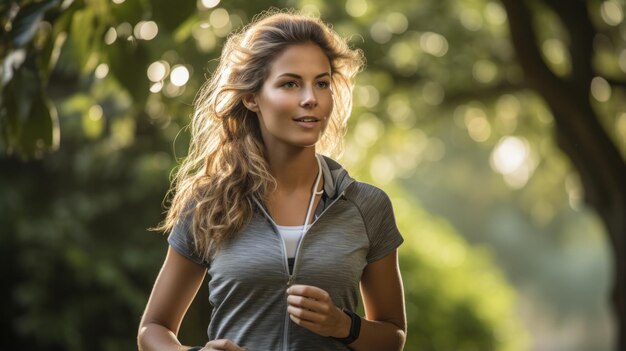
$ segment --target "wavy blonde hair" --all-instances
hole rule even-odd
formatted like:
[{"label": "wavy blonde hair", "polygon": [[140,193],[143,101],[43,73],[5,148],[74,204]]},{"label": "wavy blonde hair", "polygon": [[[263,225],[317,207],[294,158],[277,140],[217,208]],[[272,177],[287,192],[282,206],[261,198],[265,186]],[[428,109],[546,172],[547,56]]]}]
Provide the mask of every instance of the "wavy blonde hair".
[{"label": "wavy blonde hair", "polygon": [[257,115],[245,107],[242,101],[243,97],[260,90],[268,74],[270,65],[276,56],[292,45],[312,42],[320,47],[329,59],[331,70],[331,88],[333,92],[333,109],[328,126],[317,145],[319,152],[335,157],[341,153],[343,137],[352,106],[352,93],[354,76],[362,69],[364,62],[362,51],[351,49],[345,40],[319,19],[296,13],[275,10],[265,12],[255,17],[252,22],[237,33],[230,35],[226,41],[217,68],[199,91],[191,124],[191,140],[188,154],[176,171],[166,198],[172,200],[164,221],[155,229],[170,232],[179,219],[193,214],[192,230],[196,253],[206,261],[210,260],[226,240],[231,238],[244,228],[253,214],[255,198],[263,201],[276,184],[269,170]]}]

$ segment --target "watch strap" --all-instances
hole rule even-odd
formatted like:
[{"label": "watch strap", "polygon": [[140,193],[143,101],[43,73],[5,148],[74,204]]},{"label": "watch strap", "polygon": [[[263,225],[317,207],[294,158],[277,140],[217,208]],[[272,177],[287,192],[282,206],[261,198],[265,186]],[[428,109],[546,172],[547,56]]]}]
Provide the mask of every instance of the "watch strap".
[{"label": "watch strap", "polygon": [[347,309],[342,309],[343,312],[351,318],[351,324],[349,334],[347,337],[343,338],[330,337],[346,345],[350,344],[357,340],[360,334],[361,324],[361,317],[355,313]]}]

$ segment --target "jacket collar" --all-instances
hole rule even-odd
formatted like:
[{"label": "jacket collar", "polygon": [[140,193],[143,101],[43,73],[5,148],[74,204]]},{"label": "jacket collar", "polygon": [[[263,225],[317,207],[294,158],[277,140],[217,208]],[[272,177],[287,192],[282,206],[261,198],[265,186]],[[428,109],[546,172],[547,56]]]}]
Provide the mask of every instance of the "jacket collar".
[{"label": "jacket collar", "polygon": [[355,180],[350,177],[347,171],[337,162],[327,156],[319,155],[321,158],[322,172],[324,179],[324,190],[328,197],[332,199],[346,190],[351,183]]}]

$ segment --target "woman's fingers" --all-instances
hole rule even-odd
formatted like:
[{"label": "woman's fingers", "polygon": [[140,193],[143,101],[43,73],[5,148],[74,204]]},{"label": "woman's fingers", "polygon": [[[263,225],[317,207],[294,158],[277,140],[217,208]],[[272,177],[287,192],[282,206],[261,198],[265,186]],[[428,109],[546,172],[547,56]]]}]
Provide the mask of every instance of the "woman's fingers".
[{"label": "woman's fingers", "polygon": [[294,295],[289,295],[287,299],[288,304],[291,306],[302,308],[304,309],[321,313],[325,313],[328,312],[329,304],[325,302],[302,296]]},{"label": "woman's fingers", "polygon": [[326,318],[324,314],[317,313],[317,312],[289,305],[286,311],[291,315],[295,317],[299,320],[303,320],[312,322],[317,323],[323,323]]},{"label": "woman's fingers", "polygon": [[[287,297],[288,307],[288,313],[293,316],[297,317],[298,321],[293,321],[299,324],[299,320],[310,321],[316,323],[324,323],[328,317],[329,311],[332,307],[327,301],[317,299],[313,297],[309,297],[300,295],[290,295]],[[324,300],[323,294],[312,294]],[[290,289],[290,293],[294,291]],[[300,291],[304,293],[308,291]],[[307,292],[310,293],[311,289]]]},{"label": "woman's fingers", "polygon": [[227,339],[218,339],[209,341],[201,351],[246,351],[247,349],[241,347],[236,344],[232,341]]},{"label": "woman's fingers", "polygon": [[323,301],[328,301],[330,298],[329,294],[324,290],[314,286],[304,285],[293,285],[286,290],[289,295],[294,295],[306,297],[316,300]]},{"label": "woman's fingers", "polygon": [[307,320],[302,319],[292,314],[288,315],[292,321],[300,326],[308,329],[317,333],[320,331],[319,324],[319,323],[314,322]]},{"label": "woman's fingers", "polygon": [[324,290],[317,287],[304,285],[293,285],[287,289],[287,304],[288,302],[287,310],[292,321],[297,324],[323,336],[330,336],[341,333],[344,336],[343,329],[349,328],[346,319],[350,318],[342,312],[333,302],[328,293]]}]

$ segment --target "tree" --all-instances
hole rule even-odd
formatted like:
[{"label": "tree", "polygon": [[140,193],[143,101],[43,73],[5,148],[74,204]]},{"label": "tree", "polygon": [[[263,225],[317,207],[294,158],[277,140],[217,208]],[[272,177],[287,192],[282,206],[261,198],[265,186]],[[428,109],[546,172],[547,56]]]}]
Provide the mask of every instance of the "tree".
[{"label": "tree", "polygon": [[[595,57],[593,46],[602,30],[594,21],[589,10],[590,4],[584,1],[570,1],[546,0],[535,3],[527,1],[501,0],[508,14],[511,39],[516,51],[518,61],[525,74],[524,85],[541,95],[552,112],[556,124],[555,137],[562,150],[566,153],[579,174],[585,191],[585,200],[601,217],[607,230],[614,256],[615,268],[612,299],[618,326],[618,336],[617,349],[626,349],[626,215],[626,166],[617,145],[602,125],[600,113],[590,100],[594,78],[601,82],[611,82],[614,88],[623,89],[625,82],[615,77],[606,69],[593,64]],[[538,21],[532,10],[544,5],[555,13],[560,21],[568,47],[571,69],[567,74],[557,74],[544,60],[534,24]],[[609,40],[614,40],[616,33],[606,32]]]}]

